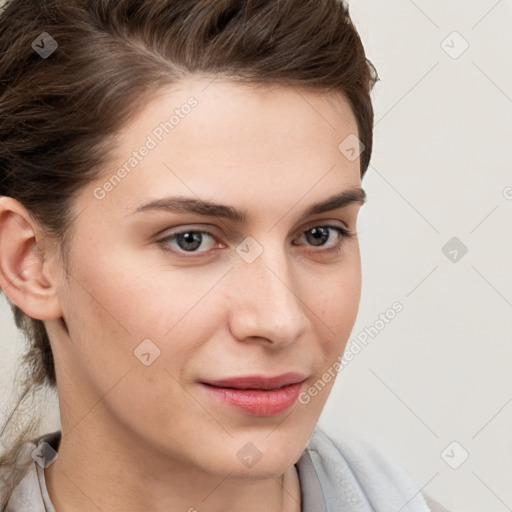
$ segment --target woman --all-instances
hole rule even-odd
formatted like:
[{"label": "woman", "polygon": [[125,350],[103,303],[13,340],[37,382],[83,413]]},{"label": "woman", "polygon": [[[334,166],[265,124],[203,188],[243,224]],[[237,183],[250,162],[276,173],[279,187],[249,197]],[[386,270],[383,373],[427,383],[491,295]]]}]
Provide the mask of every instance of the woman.
[{"label": "woman", "polygon": [[430,511],[419,488],[395,465],[370,448],[344,438],[332,439],[315,426],[333,384],[340,358],[355,321],[360,298],[361,268],[355,221],[366,196],[360,185],[371,157],[373,113],[370,92],[377,79],[344,4],[331,0],[236,1],[232,0],[57,0],[42,2],[10,0],[0,15],[1,71],[0,283],[30,344],[25,361],[31,371],[22,400],[34,389],[50,386],[58,391],[62,430],[36,437],[37,421],[22,430],[0,461],[3,477],[2,508],[11,511],[286,511]]}]

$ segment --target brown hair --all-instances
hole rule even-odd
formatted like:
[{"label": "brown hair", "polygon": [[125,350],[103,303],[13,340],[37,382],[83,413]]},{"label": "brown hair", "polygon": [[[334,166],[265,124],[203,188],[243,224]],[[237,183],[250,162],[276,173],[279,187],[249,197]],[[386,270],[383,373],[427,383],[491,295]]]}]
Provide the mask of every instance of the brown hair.
[{"label": "brown hair", "polygon": [[[337,0],[8,0],[0,12],[0,194],[18,199],[47,234],[60,240],[64,262],[74,222],[73,200],[84,185],[97,178],[109,161],[115,146],[115,135],[154,92],[162,87],[188,77],[221,75],[239,83],[280,84],[342,94],[348,99],[357,121],[358,135],[365,147],[360,160],[362,178],[367,170],[372,150],[373,111],[370,93],[379,76],[366,56],[361,40],[350,18],[348,6]],[[22,362],[29,370],[17,406],[37,388],[56,387],[54,363],[49,341],[43,321],[30,318],[9,300],[16,324],[29,342]],[[0,468],[15,464],[23,442],[36,434],[40,423],[32,422],[17,436],[9,449],[0,459]],[[45,31],[59,46],[46,58],[36,51]],[[8,492],[23,476],[23,469],[7,485]],[[0,434],[13,419],[11,414]]]}]

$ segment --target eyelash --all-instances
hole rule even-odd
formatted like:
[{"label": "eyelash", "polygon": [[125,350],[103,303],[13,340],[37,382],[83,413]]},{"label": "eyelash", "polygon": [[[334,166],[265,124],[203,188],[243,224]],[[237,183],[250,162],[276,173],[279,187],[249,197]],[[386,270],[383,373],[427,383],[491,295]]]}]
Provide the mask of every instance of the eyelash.
[{"label": "eyelash", "polygon": [[[178,237],[187,233],[197,233],[211,237],[212,239],[216,239],[210,232],[198,229],[191,229],[187,230],[184,230],[167,236],[157,241],[161,245],[164,250],[183,258],[190,258],[203,253],[196,251],[187,251],[171,249],[170,250],[168,241],[176,239]],[[335,245],[327,249],[312,252],[318,252],[322,254],[336,254],[342,251],[344,239],[345,240],[356,237],[356,234],[342,227],[334,225],[316,225],[302,232],[305,233],[309,232],[316,228],[322,227],[323,228],[329,228],[335,230],[339,235],[338,240]],[[190,256],[185,256],[185,254],[190,254]],[[324,246],[316,246],[320,248]],[[202,251],[206,253],[210,251]]]}]

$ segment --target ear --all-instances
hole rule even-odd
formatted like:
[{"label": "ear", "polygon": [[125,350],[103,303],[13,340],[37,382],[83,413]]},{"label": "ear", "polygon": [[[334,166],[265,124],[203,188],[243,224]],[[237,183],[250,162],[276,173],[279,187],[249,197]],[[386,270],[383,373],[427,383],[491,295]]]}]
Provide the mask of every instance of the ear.
[{"label": "ear", "polygon": [[10,301],[16,305],[27,315],[32,318],[42,320],[53,320],[62,317],[62,310],[57,295],[58,259],[56,251],[56,245],[52,240],[41,228],[19,201],[7,196],[0,196],[0,286]]}]

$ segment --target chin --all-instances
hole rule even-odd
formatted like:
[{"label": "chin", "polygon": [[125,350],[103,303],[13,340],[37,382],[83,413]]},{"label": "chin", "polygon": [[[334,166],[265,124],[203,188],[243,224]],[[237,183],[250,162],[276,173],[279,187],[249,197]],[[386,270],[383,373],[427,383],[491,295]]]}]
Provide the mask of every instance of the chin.
[{"label": "chin", "polygon": [[251,468],[244,468],[237,464],[234,465],[230,468],[226,468],[226,469],[230,479],[234,479],[248,481],[262,480],[272,478],[279,478],[284,473],[293,465],[295,461],[268,461],[265,463],[261,459],[256,465]]},{"label": "chin", "polygon": [[288,440],[283,440],[283,436],[279,436],[274,433],[267,439],[255,436],[251,442],[252,436],[235,437],[222,451],[222,453],[212,454],[211,465],[210,463],[209,471],[225,475],[230,473],[230,478],[245,480],[260,480],[272,477],[276,478],[280,476],[296,463],[304,450],[306,441],[288,436]]}]

